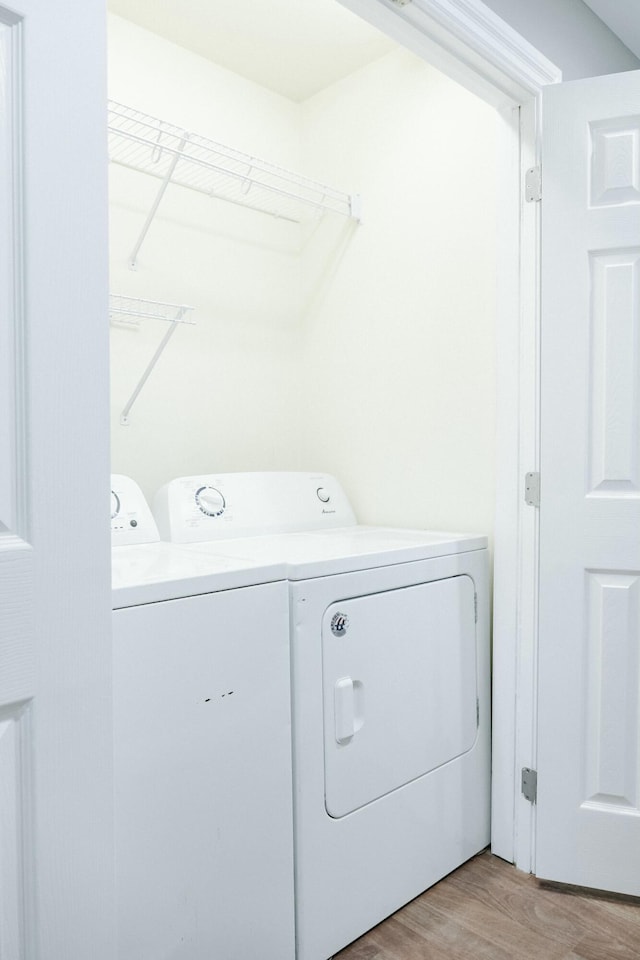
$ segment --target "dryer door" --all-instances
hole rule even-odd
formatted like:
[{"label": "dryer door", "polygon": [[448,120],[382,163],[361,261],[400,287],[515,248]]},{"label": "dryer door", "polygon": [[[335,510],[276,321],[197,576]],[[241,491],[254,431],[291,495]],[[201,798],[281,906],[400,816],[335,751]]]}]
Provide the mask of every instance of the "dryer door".
[{"label": "dryer door", "polygon": [[469,576],[463,575],[334,603],[325,612],[322,624],[325,746],[325,801],[328,814],[338,819],[471,750],[477,734],[477,685],[474,581]]}]

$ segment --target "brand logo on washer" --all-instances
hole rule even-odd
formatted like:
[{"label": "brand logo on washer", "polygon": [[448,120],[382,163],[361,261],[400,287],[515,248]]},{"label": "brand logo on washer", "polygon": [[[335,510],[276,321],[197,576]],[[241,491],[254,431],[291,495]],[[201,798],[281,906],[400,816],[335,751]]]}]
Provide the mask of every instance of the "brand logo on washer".
[{"label": "brand logo on washer", "polygon": [[338,612],[332,617],[331,624],[331,630],[334,635],[339,637],[344,635],[347,630],[349,622],[348,616]]}]

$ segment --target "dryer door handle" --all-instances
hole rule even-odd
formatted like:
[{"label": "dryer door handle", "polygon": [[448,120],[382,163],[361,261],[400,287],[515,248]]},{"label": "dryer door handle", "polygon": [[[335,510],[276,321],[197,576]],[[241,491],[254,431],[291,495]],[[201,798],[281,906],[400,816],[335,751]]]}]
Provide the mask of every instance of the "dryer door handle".
[{"label": "dryer door handle", "polygon": [[344,743],[352,738],[355,732],[354,685],[351,678],[346,677],[340,679],[335,683],[334,692],[335,738],[338,743]]},{"label": "dryer door handle", "polygon": [[344,744],[350,741],[353,737],[364,725],[364,689],[362,681],[353,679],[349,677],[343,677],[335,682],[334,689],[334,704],[335,738],[338,743]]}]

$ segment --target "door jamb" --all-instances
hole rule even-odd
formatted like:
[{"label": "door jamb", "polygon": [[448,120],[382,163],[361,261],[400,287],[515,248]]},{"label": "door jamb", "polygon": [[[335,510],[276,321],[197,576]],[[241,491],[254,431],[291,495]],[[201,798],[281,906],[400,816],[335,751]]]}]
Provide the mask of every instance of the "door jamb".
[{"label": "door jamb", "polygon": [[536,766],[538,557],[538,511],[524,503],[524,473],[539,469],[540,204],[524,202],[524,172],[541,161],[540,110],[542,87],[562,81],[562,72],[479,0],[339,0],[342,4],[496,108],[501,119],[499,130],[498,213],[500,221],[498,256],[499,289],[497,327],[497,449],[493,645],[492,851],[527,872],[535,871],[535,809],[520,793],[520,769]]}]

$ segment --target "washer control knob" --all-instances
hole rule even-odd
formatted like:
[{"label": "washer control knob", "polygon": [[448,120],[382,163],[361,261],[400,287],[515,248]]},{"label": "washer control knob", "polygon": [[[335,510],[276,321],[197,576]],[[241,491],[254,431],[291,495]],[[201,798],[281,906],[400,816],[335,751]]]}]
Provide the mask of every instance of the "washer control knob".
[{"label": "washer control knob", "polygon": [[196,503],[202,513],[208,516],[214,517],[222,515],[226,505],[225,500],[221,492],[215,488],[208,486],[203,486],[196,491],[195,498]]},{"label": "washer control knob", "polygon": [[114,519],[118,514],[120,510],[120,502],[119,498],[116,493],[112,489],[111,494],[111,519]]},{"label": "washer control knob", "polygon": [[319,487],[316,492],[319,500],[323,503],[328,503],[331,498],[330,494],[324,487]]}]

